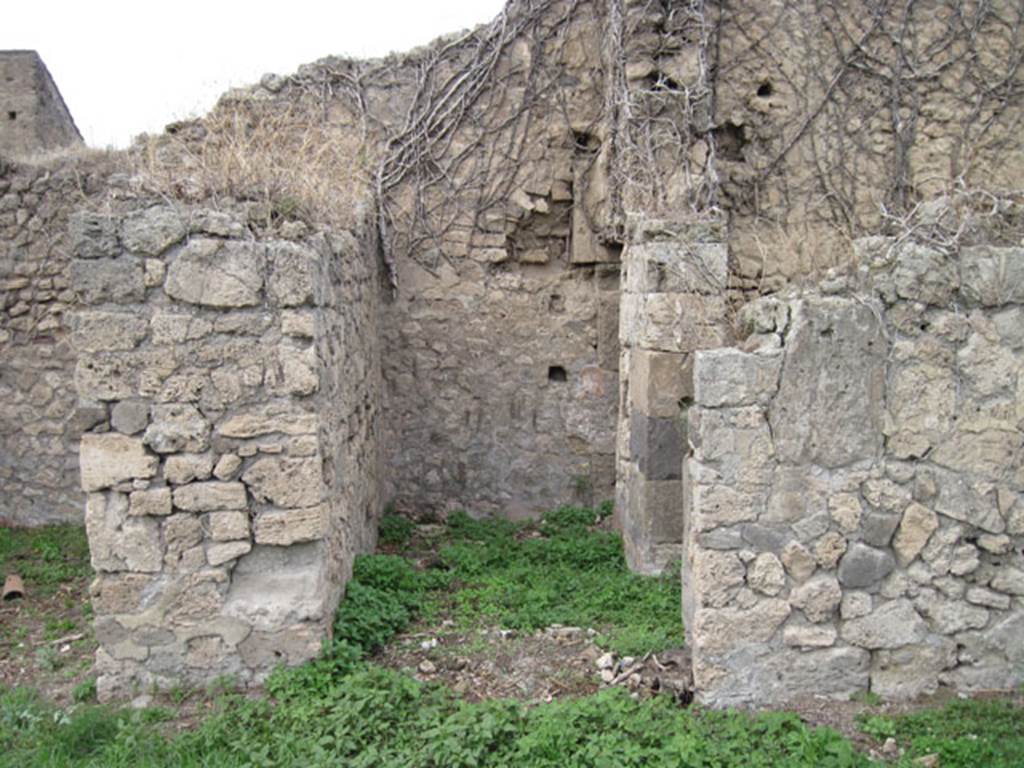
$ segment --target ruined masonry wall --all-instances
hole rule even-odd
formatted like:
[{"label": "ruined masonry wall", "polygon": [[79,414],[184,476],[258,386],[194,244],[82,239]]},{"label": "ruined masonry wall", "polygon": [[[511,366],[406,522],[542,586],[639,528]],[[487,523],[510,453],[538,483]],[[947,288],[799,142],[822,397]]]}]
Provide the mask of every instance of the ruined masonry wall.
[{"label": "ruined masonry wall", "polygon": [[68,340],[67,315],[76,298],[70,287],[69,266],[65,243],[69,207],[66,200],[82,197],[82,178],[72,166],[52,173],[40,169],[5,167],[0,159],[0,360],[0,514],[0,523],[10,525],[35,525],[51,523],[81,523],[84,500],[77,475],[78,434],[103,417],[102,409],[89,402],[76,403],[73,379],[74,355]]},{"label": "ruined masonry wall", "polygon": [[724,705],[778,702],[803,694],[842,696],[866,690],[891,698],[911,697],[947,684],[964,691],[1015,687],[1024,679],[1024,512],[1024,250],[1012,247],[972,246],[951,254],[909,242],[873,238],[858,242],[862,281],[850,295],[842,278],[826,286],[827,292],[788,299],[767,298],[745,308],[742,316],[751,335],[741,348],[697,352],[693,373],[693,405],[687,413],[692,454],[684,466],[686,549],[683,584],[686,624],[693,651],[695,684],[706,704]]},{"label": "ruined masonry wall", "polygon": [[622,308],[620,316],[620,410],[618,426],[616,522],[622,531],[627,562],[632,570],[648,574],[661,573],[669,563],[682,559],[683,528],[681,468],[687,442],[682,406],[690,396],[683,373],[691,367],[694,351],[724,345],[729,337],[724,290],[727,274],[727,252],[719,227],[713,222],[676,224],[645,220],[634,223],[632,239],[624,254]]},{"label": "ruined masonry wall", "polygon": [[376,272],[350,235],[321,235],[295,240],[258,240],[242,222],[225,213],[159,205],[118,214],[83,212],[74,216],[72,280],[82,306],[73,319],[73,341],[78,357],[75,380],[81,398],[101,404],[106,416],[81,437],[81,484],[87,493],[86,524],[97,580],[92,584],[100,694],[104,697],[152,685],[164,687],[230,674],[245,683],[261,680],[276,664],[301,662],[318,654],[355,554],[372,546],[379,505],[376,484],[379,355],[376,350]]}]

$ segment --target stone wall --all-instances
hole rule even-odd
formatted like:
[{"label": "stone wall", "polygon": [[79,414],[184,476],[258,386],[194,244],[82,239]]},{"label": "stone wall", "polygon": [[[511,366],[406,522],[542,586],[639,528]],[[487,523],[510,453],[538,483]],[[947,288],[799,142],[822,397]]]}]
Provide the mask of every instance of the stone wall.
[{"label": "stone wall", "polygon": [[617,451],[616,522],[622,532],[627,562],[632,570],[649,574],[660,573],[670,562],[680,560],[683,552],[681,463],[687,446],[683,413],[690,396],[684,374],[692,364],[694,351],[728,343],[729,327],[724,292],[727,276],[727,256],[720,225],[715,221],[676,223],[663,221],[637,220],[623,258],[624,275],[620,321],[621,362],[620,383],[621,397]]},{"label": "stone wall", "polygon": [[67,315],[75,300],[71,286],[66,241],[69,202],[88,194],[96,182],[87,170],[70,165],[54,171],[7,164],[0,160],[0,357],[4,361],[0,369],[0,524],[29,525],[62,522],[82,522],[83,499],[76,470],[79,432],[105,417],[96,403],[77,403],[73,379],[74,355],[68,341]]},{"label": "stone wall", "polygon": [[0,51],[0,155],[19,157],[82,143],[82,138],[46,66],[35,51]]},{"label": "stone wall", "polygon": [[379,367],[375,268],[350,235],[310,235],[297,223],[291,240],[256,237],[243,218],[207,209],[135,204],[122,213],[81,211],[72,218],[72,282],[82,307],[73,317],[73,341],[78,357],[75,380],[80,398],[100,404],[105,416],[81,436],[81,484],[87,493],[86,522],[96,579],[91,588],[99,645],[97,667],[101,697],[152,685],[165,687],[231,673],[244,683],[259,681],[278,663],[297,663],[315,656],[326,637],[355,552],[373,547],[380,501],[377,486]]},{"label": "stone wall", "polygon": [[942,249],[903,239],[871,238],[856,243],[862,266],[858,279],[834,278],[819,292],[788,298],[766,298],[744,308],[740,317],[749,336],[740,348],[697,352],[692,373],[693,404],[686,414],[692,453],[684,465],[686,552],[683,577],[686,624],[693,651],[695,684],[703,701],[715,705],[774,703],[802,694],[845,696],[865,689],[892,698],[911,697],[947,684],[964,691],[1015,687],[1024,679],[1024,461],[1024,337],[1024,252],[1018,247],[973,246]]}]

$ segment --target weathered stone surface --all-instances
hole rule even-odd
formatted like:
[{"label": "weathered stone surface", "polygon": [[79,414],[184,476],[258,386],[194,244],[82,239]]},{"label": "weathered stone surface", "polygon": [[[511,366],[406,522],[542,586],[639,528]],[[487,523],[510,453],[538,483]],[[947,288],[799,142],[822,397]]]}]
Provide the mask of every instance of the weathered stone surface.
[{"label": "weathered stone surface", "polygon": [[767,403],[775,394],[778,388],[780,372],[783,358],[783,354],[752,354],[729,348],[695,352],[694,379],[695,400],[705,407],[742,406]]},{"label": "weathered stone surface", "polygon": [[195,512],[205,512],[225,510],[238,510],[245,509],[247,505],[245,486],[237,482],[228,482],[209,481],[205,482],[195,482],[175,488],[173,492],[173,501],[176,508],[186,511]]},{"label": "weathered stone surface", "polygon": [[797,302],[787,337],[787,351],[778,393],[769,410],[776,451],[784,461],[814,463],[827,467],[839,467],[858,460],[873,459],[880,455],[883,443],[882,422],[886,344],[876,315],[869,306],[831,297]]},{"label": "weathered stone surface", "polygon": [[1024,596],[1024,571],[1018,568],[1003,566],[990,583],[991,588],[998,591],[1017,596]]},{"label": "weathered stone surface", "polygon": [[243,473],[242,479],[257,500],[264,501],[283,507],[310,507],[319,503],[322,498],[322,479],[320,461],[315,457],[296,459],[281,457],[259,459]]},{"label": "weathered stone surface", "polygon": [[902,298],[939,306],[949,306],[960,281],[949,257],[940,250],[908,241],[900,246],[896,254],[896,266],[892,274],[897,294]]},{"label": "weathered stone surface", "polygon": [[133,516],[163,516],[170,515],[172,511],[170,488],[155,488],[157,489],[135,491],[130,494],[129,514]]},{"label": "weathered stone surface", "polygon": [[207,452],[199,454],[178,454],[169,456],[165,459],[164,476],[168,482],[177,485],[183,485],[194,480],[204,480],[210,478],[213,467],[213,455]]},{"label": "weathered stone surface", "polygon": [[171,298],[189,303],[222,308],[252,306],[260,304],[266,257],[265,248],[260,244],[237,241],[223,241],[196,237],[179,250],[169,263],[164,289]]},{"label": "weathered stone surface", "polygon": [[650,417],[643,414],[634,414],[631,424],[630,435],[630,444],[631,454],[636,460],[640,471],[648,480],[673,480],[681,478],[683,455],[683,437],[680,418],[664,418]]},{"label": "weathered stone surface", "polygon": [[131,213],[124,218],[121,227],[121,240],[127,250],[144,255],[157,256],[184,238],[188,231],[186,223],[180,212],[168,206],[157,206],[148,209]]},{"label": "weathered stone surface", "polygon": [[791,613],[790,605],[783,599],[765,599],[748,609],[731,607],[717,609],[705,608],[697,611],[694,629],[694,639],[699,653],[714,656],[727,653],[737,648],[766,643]]},{"label": "weathered stone surface", "polygon": [[150,478],[156,474],[159,459],[147,453],[141,440],[114,433],[100,434],[89,433],[82,436],[79,456],[82,486],[85,491],[94,491],[114,486],[122,481],[140,478]]},{"label": "weathered stone surface", "polygon": [[116,259],[80,260],[73,261],[70,268],[72,287],[82,304],[94,304],[109,303],[125,304],[141,301],[145,294],[144,273],[142,263],[137,259],[125,255]]},{"label": "weathered stone surface", "polygon": [[863,617],[843,622],[840,629],[840,636],[850,644],[869,649],[887,649],[896,648],[923,640],[927,633],[927,626],[908,599],[897,599],[878,606],[869,614]]},{"label": "weathered stone surface", "polygon": [[320,506],[310,508],[268,511],[258,515],[254,522],[254,532],[256,543],[261,544],[287,546],[300,542],[314,541],[323,537],[326,532],[325,509]]},{"label": "weathered stone surface", "polygon": [[884,548],[888,547],[901,520],[899,513],[893,513],[874,511],[869,511],[863,516],[861,526],[861,535],[864,543],[877,547]]},{"label": "weathered stone surface", "polygon": [[821,574],[794,588],[790,594],[790,605],[801,610],[811,623],[819,623],[831,619],[839,605],[842,597],[842,591],[836,577],[830,574]]},{"label": "weathered stone surface", "polygon": [[892,650],[882,650],[874,655],[871,672],[871,691],[881,696],[896,699],[908,699],[936,692],[941,672],[956,665],[956,642],[946,638],[930,637],[924,642]]},{"label": "weathered stone surface", "polygon": [[315,255],[292,242],[277,242],[270,245],[270,259],[272,267],[269,283],[270,296],[281,307],[294,307],[310,302],[313,294],[313,274],[315,266]]},{"label": "weathered stone surface", "polygon": [[853,591],[848,591],[843,594],[840,606],[840,617],[845,620],[860,618],[869,614],[872,610],[873,602],[871,595],[865,592]]},{"label": "weathered stone surface", "polygon": [[844,532],[851,533],[859,530],[863,511],[859,498],[853,494],[838,494],[829,498],[828,504],[830,515]]},{"label": "weathered stone surface", "polygon": [[927,620],[934,631],[944,635],[952,635],[968,629],[981,629],[988,623],[989,611],[983,607],[965,604],[959,600],[950,600],[928,591],[921,595],[914,601],[914,605]]},{"label": "weathered stone surface", "polygon": [[210,424],[194,406],[186,404],[154,405],[152,411],[151,422],[144,435],[143,442],[158,453],[199,452],[205,451],[209,445]]},{"label": "weathered stone surface", "polygon": [[847,541],[843,535],[833,531],[822,535],[815,543],[814,550],[815,558],[820,566],[827,569],[834,569],[847,549]]},{"label": "weathered stone surface", "polygon": [[960,256],[962,285],[961,290],[964,297],[970,302],[987,307],[999,306],[1012,303],[1024,303],[1024,249],[1017,247],[1000,247],[981,245],[962,248]]},{"label": "weathered stone surface", "polygon": [[301,621],[321,621],[326,619],[322,581],[325,576],[325,554],[320,543],[311,543],[285,547],[273,546],[256,546],[235,565],[224,605],[223,615],[247,622],[257,631],[277,631],[282,628]]},{"label": "weathered stone surface", "polygon": [[676,418],[680,415],[681,401],[692,394],[692,384],[688,381],[684,372],[687,356],[676,353],[636,349],[630,351],[629,360],[630,369],[629,374],[630,387],[629,392],[632,408],[638,413],[661,418]]},{"label": "weathered stone surface", "polygon": [[218,461],[213,470],[213,476],[220,480],[232,480],[242,465],[242,459],[236,454],[224,454]]},{"label": "weathered stone surface", "polygon": [[120,537],[116,547],[118,552],[124,559],[126,569],[137,573],[158,572],[162,569],[163,550],[160,534],[160,521],[144,518],[130,518],[123,523]]},{"label": "weathered stone surface", "polygon": [[860,543],[856,541],[849,549],[840,562],[838,572],[839,582],[846,588],[865,588],[876,584],[888,575],[895,566],[894,558],[888,551],[876,549]]},{"label": "weathered stone surface", "polygon": [[78,351],[87,353],[128,350],[135,348],[148,334],[148,324],[145,318],[122,312],[81,311],[74,314],[72,322],[72,343]]},{"label": "weathered stone surface", "polygon": [[798,542],[793,541],[786,545],[782,555],[782,562],[790,576],[798,582],[806,581],[817,567],[816,560],[806,548]]},{"label": "weathered stone surface", "polygon": [[965,598],[968,602],[973,604],[1001,610],[1006,610],[1010,608],[1011,602],[1011,598],[1007,595],[998,593],[991,590],[979,587],[972,587],[967,590]]},{"label": "weathered stone surface", "polygon": [[747,582],[751,588],[766,595],[773,596],[777,595],[785,585],[785,574],[782,564],[776,556],[769,552],[761,552],[748,567],[747,574]]},{"label": "weathered stone surface", "polygon": [[270,393],[299,396],[309,395],[318,390],[320,384],[317,369],[317,359],[313,347],[302,349],[283,344],[277,348],[276,362],[267,368],[265,382]]},{"label": "weathered stone surface", "polygon": [[901,567],[907,567],[920,553],[924,548],[932,534],[938,527],[938,519],[936,514],[929,509],[918,503],[912,503],[905,510],[893,543],[893,547],[896,554],[897,561]]},{"label": "weathered stone surface", "polygon": [[123,570],[123,557],[118,550],[117,534],[127,515],[127,501],[123,494],[112,494],[92,493],[87,496],[85,515],[85,525],[90,544],[91,563],[94,570],[98,572],[107,571]]},{"label": "weathered stone surface", "polygon": [[144,430],[148,424],[150,407],[148,402],[135,400],[116,402],[111,411],[111,427],[124,435],[134,435]]},{"label": "weathered stone surface", "polygon": [[229,541],[249,538],[250,530],[248,513],[244,511],[228,511],[226,512],[214,512],[209,515],[208,522],[210,537],[215,541]]},{"label": "weathered stone surface", "polygon": [[152,335],[152,342],[157,345],[170,345],[199,340],[210,334],[213,329],[212,324],[209,320],[190,314],[175,312],[155,312],[150,322],[150,328]]},{"label": "weathered stone surface", "polygon": [[68,231],[72,252],[78,259],[94,259],[115,257],[119,251],[119,243],[117,218],[108,214],[88,211],[77,211],[68,218]]},{"label": "weathered stone surface", "polygon": [[251,542],[247,541],[232,541],[232,542],[213,544],[208,545],[206,553],[208,562],[212,566],[218,566],[242,556],[248,553],[252,548]]},{"label": "weathered stone surface", "polygon": [[317,424],[316,414],[300,409],[289,403],[274,403],[253,408],[229,416],[217,426],[216,432],[224,437],[245,439],[278,433],[289,435],[315,434]]},{"label": "weathered stone surface", "polygon": [[697,592],[702,605],[712,607],[723,607],[730,602],[738,587],[744,583],[746,571],[744,565],[736,553],[698,550],[694,555],[692,573],[693,587]]},{"label": "weathered stone surface", "polygon": [[787,646],[807,648],[815,648],[830,647],[834,645],[837,638],[836,628],[830,624],[816,624],[812,625],[789,622],[785,627],[783,633],[784,642]]}]

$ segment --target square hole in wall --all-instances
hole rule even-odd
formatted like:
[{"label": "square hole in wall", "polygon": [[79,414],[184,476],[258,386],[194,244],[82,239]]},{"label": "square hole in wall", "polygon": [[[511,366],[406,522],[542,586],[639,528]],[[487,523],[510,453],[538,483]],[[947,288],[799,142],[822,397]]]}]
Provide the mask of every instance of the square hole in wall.
[{"label": "square hole in wall", "polygon": [[17,112],[15,111],[7,111],[7,116],[9,120],[16,120],[17,116]]},{"label": "square hole in wall", "polygon": [[561,366],[550,366],[548,370],[548,380],[554,382],[567,382],[567,373],[565,368]]}]

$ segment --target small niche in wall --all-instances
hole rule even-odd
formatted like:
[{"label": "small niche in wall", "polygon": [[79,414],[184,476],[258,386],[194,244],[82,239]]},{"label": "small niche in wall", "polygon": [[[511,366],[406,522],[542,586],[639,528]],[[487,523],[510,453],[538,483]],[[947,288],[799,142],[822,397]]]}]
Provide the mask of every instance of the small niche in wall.
[{"label": "small niche in wall", "polygon": [[549,381],[562,383],[567,381],[567,373],[565,368],[561,366],[550,366],[548,370],[548,379]]},{"label": "small niche in wall", "polygon": [[766,81],[760,84],[758,88],[756,93],[758,97],[763,98],[770,98],[773,94],[773,87],[770,82]]},{"label": "small niche in wall", "polygon": [[9,120],[13,121],[17,119],[17,112],[15,111],[7,111],[7,116]]}]

